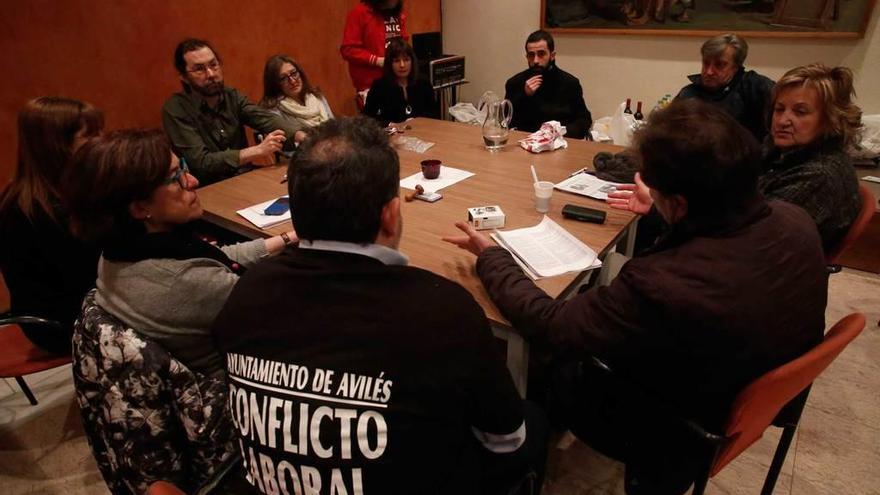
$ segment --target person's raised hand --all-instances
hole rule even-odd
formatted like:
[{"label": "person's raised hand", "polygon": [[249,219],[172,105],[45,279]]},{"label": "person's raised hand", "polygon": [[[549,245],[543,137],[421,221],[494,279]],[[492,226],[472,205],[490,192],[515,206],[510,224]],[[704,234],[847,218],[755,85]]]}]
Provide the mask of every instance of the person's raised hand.
[{"label": "person's raised hand", "polygon": [[642,180],[639,173],[635,174],[635,184],[622,184],[616,187],[616,191],[608,194],[607,203],[613,208],[631,211],[635,213],[644,215],[649,212],[653,204],[653,200],[650,195],[650,189]]},{"label": "person's raised hand", "polygon": [[253,162],[254,165],[261,166],[265,164],[274,164],[275,160],[275,153],[281,151],[282,148],[286,139],[285,134],[283,130],[278,129],[266,135],[260,143],[255,146],[258,156],[264,159],[265,163],[258,161]]},{"label": "person's raised hand", "polygon": [[536,75],[526,80],[524,90],[527,96],[533,96],[542,84],[542,75]]},{"label": "person's raised hand", "polygon": [[462,236],[444,236],[442,240],[453,244],[478,256],[487,248],[494,245],[492,241],[485,235],[477,231],[470,223],[464,222],[456,222],[455,226],[466,234]]}]

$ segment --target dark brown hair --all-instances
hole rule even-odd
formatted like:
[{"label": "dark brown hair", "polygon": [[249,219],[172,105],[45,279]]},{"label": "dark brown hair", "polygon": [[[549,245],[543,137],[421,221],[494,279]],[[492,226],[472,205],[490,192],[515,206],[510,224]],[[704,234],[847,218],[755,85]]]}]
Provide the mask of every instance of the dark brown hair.
[{"label": "dark brown hair", "polygon": [[399,16],[402,10],[403,4],[403,0],[399,0],[396,5],[390,8],[386,9],[380,8],[384,0],[360,0],[364,3],[371,7],[375,11],[379,13],[384,16]]},{"label": "dark brown hair", "polygon": [[642,162],[641,175],[647,185],[665,195],[681,195],[689,201],[688,216],[713,217],[733,212],[757,194],[757,182],[760,166],[760,147],[754,136],[720,108],[696,99],[675,100],[663,110],[652,112],[646,126],[636,133],[634,146]]},{"label": "dark brown hair", "polygon": [[390,81],[396,81],[396,76],[393,70],[393,63],[394,59],[406,55],[411,59],[411,69],[408,78],[408,84],[412,84],[417,79],[417,69],[418,63],[413,48],[407,41],[402,38],[392,38],[389,42],[386,48],[383,70],[383,77]]},{"label": "dark brown hair", "polygon": [[263,80],[263,96],[259,104],[265,108],[275,108],[280,100],[285,96],[282,88],[282,84],[279,78],[279,73],[281,68],[285,63],[289,63],[298,71],[302,87],[301,93],[302,101],[300,103],[304,102],[306,95],[312,94],[319,98],[322,96],[320,89],[311,85],[306,74],[300,65],[291,57],[285,54],[278,54],[270,57],[267,61],[264,67]]},{"label": "dark brown hair", "polygon": [[71,216],[71,229],[76,236],[86,241],[104,243],[112,239],[145,232],[143,224],[130,216],[129,207],[133,201],[148,199],[155,189],[163,184],[167,177],[171,159],[171,146],[163,131],[158,129],[148,130],[119,130],[91,140],[78,150],[65,177],[65,204]]},{"label": "dark brown hair", "polygon": [[218,62],[222,62],[220,55],[207,41],[194,38],[189,38],[180,42],[175,49],[174,56],[174,65],[179,74],[186,76],[186,62],[184,57],[186,53],[198,50],[205,47],[209,48],[213,53]]},{"label": "dark brown hair", "polygon": [[550,52],[555,52],[555,42],[553,36],[549,32],[542,30],[538,30],[533,32],[528,36],[525,44],[527,45],[530,43],[536,43],[541,41],[545,41]]},{"label": "dark brown hair", "polygon": [[51,219],[56,220],[53,203],[57,202],[60,194],[63,171],[69,164],[75,135],[82,130],[85,136],[94,136],[102,130],[104,122],[103,113],[89,103],[61,97],[41,97],[28,101],[18,115],[18,151],[16,171],[12,180],[0,199],[0,211],[15,203],[26,217],[33,221],[36,207],[42,209]]}]

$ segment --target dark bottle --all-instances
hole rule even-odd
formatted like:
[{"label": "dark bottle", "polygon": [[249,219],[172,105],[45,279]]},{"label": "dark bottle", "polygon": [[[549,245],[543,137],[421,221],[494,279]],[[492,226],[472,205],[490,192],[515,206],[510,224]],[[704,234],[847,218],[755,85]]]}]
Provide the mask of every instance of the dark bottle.
[{"label": "dark bottle", "polygon": [[624,111],[625,114],[631,114],[633,113],[631,109],[631,99],[627,97],[626,104]]},{"label": "dark bottle", "polygon": [[643,120],[644,117],[642,113],[642,102],[638,100],[637,105],[637,109],[635,114],[634,115],[634,119],[637,120]]}]

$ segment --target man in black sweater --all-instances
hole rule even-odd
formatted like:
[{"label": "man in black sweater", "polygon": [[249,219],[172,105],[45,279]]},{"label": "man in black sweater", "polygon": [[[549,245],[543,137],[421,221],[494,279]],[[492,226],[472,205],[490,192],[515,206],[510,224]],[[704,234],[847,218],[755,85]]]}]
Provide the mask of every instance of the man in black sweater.
[{"label": "man in black sweater", "polygon": [[253,267],[241,278],[215,323],[214,332],[219,349],[226,354],[231,414],[240,434],[243,463],[251,484],[262,493],[312,493],[505,493],[531,469],[541,472],[546,448],[546,428],[532,427],[530,406],[525,409],[500,356],[493,352],[493,340],[485,314],[470,294],[459,285],[430,272],[407,266],[407,257],[397,250],[402,230],[399,192],[399,159],[381,128],[368,118],[332,120],[318,127],[301,147],[288,172],[291,210],[301,244]]},{"label": "man in black sweater", "polygon": [[525,44],[526,56],[529,68],[509,78],[505,85],[506,97],[513,105],[512,128],[529,132],[537,131],[543,123],[552,120],[558,121],[567,128],[566,136],[575,139],[583,139],[587,137],[592,124],[591,115],[584,101],[582,88],[577,78],[557,67],[555,61],[555,43],[551,34],[541,29],[530,34]]}]

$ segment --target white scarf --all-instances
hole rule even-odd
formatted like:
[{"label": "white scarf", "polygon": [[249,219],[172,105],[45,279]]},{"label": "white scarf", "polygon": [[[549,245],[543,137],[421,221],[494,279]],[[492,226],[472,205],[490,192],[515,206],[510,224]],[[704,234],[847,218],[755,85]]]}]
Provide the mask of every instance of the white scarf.
[{"label": "white scarf", "polygon": [[313,94],[309,93],[305,98],[304,104],[300,104],[294,99],[287,97],[282,98],[279,102],[278,105],[281,112],[287,114],[300,121],[307,127],[315,127],[329,119],[327,111],[321,100]]}]

